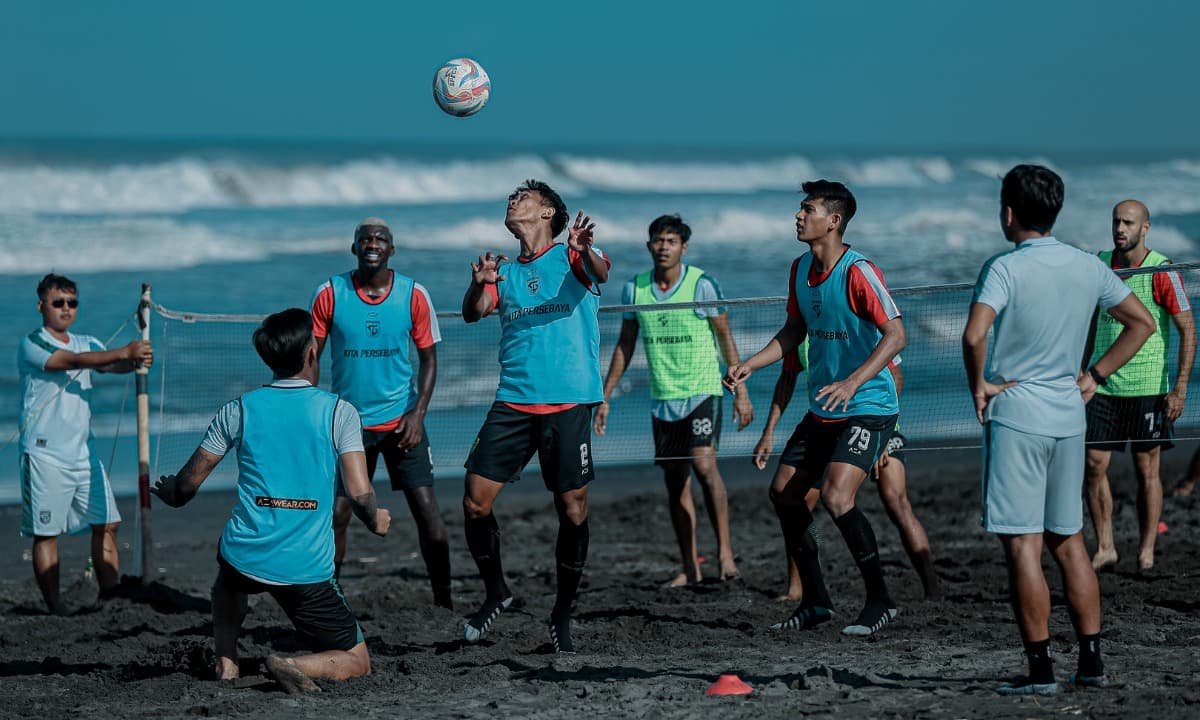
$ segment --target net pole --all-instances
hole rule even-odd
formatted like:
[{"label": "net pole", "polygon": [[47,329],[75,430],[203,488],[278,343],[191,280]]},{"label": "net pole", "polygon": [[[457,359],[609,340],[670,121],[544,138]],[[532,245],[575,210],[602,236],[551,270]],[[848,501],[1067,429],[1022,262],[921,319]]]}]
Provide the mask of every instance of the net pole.
[{"label": "net pole", "polygon": [[[152,531],[150,495],[150,449],[148,375],[149,369],[143,366],[135,369],[137,420],[138,481],[138,509],[137,516],[139,533],[135,541],[135,556],[134,569],[138,577],[148,581],[153,576],[152,551]],[[142,283],[142,291],[138,309],[138,320],[142,341],[150,341],[151,285]]]}]

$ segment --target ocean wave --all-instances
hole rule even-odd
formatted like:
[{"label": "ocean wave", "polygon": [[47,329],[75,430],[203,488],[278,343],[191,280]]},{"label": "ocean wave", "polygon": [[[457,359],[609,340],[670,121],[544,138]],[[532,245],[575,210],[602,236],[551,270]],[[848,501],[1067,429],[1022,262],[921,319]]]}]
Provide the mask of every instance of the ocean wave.
[{"label": "ocean wave", "polygon": [[187,157],[158,163],[126,164],[104,167],[57,165],[0,165],[0,211],[78,213],[179,212],[203,208],[250,207],[331,206],[378,204],[431,204],[489,200],[506,197],[515,184],[528,177],[545,178],[561,192],[576,192],[580,189],[567,178],[561,177],[547,161],[535,156],[522,155],[496,160],[453,160],[441,163],[407,161],[391,157],[354,160],[331,164],[273,165],[220,160],[210,161]]},{"label": "ocean wave", "polygon": [[753,162],[653,162],[594,157],[559,156],[555,162],[566,175],[585,186],[602,190],[622,192],[637,191],[667,193],[697,192],[742,194],[762,190],[795,190],[802,181],[814,178],[816,172],[812,164],[804,157],[788,157],[776,160]]}]

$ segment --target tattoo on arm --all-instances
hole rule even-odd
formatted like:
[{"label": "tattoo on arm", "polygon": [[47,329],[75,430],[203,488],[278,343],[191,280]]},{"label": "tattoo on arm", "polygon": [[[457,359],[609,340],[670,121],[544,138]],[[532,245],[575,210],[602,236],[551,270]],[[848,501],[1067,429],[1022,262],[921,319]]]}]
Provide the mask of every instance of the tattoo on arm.
[{"label": "tattoo on arm", "polygon": [[350,498],[351,508],[354,513],[368,528],[374,531],[376,524],[377,506],[375,493],[371,491],[354,497]]}]

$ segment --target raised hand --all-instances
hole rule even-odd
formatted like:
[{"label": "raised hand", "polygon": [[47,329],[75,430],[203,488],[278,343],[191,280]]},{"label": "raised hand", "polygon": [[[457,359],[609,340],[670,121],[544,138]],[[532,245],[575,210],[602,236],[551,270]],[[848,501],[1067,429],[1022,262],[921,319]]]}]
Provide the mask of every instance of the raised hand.
[{"label": "raised hand", "polygon": [[580,210],[572,226],[568,231],[568,246],[577,252],[584,253],[592,247],[594,240],[594,235],[595,223]]},{"label": "raised hand", "polygon": [[498,271],[499,264],[508,260],[504,254],[497,255],[489,251],[485,255],[479,256],[478,261],[471,263],[473,274],[473,282],[478,285],[494,284],[505,279]]}]

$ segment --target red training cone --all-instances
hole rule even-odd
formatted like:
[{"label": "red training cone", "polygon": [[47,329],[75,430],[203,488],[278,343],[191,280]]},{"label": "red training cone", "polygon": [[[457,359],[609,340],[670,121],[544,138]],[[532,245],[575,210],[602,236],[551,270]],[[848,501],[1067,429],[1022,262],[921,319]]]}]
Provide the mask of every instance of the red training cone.
[{"label": "red training cone", "polygon": [[1157,527],[1157,532],[1162,535],[1168,531],[1168,524],[1164,521],[1160,521]]},{"label": "red training cone", "polygon": [[715,683],[706,690],[706,694],[710,696],[726,696],[747,695],[753,693],[753,687],[743,681],[735,674],[722,674]]}]

